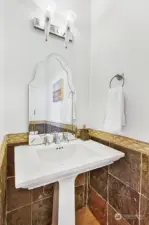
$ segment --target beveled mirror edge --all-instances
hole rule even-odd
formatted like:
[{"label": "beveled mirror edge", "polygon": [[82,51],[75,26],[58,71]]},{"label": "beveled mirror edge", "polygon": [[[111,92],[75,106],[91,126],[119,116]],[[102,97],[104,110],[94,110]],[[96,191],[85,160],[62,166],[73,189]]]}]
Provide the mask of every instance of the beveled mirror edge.
[{"label": "beveled mirror edge", "polygon": [[[67,77],[68,86],[70,90],[70,93],[74,96],[75,94],[75,100],[76,98],[76,90],[73,84],[72,79],[72,75],[71,70],[65,61],[62,56],[61,56],[56,53],[51,53],[44,59],[46,60],[41,60],[40,62],[36,64],[34,69],[33,72],[33,76],[31,80],[28,85],[28,100],[29,98],[29,90],[30,86],[35,79],[36,77],[36,72],[39,65],[40,67],[40,64],[44,64],[45,67],[48,72],[48,66],[47,68],[48,60],[54,59],[58,61],[63,69],[66,73]],[[72,123],[69,124],[56,122],[52,121],[30,121],[30,118],[29,121],[29,128],[28,126],[29,132],[29,136],[30,134],[30,126],[34,126],[34,131],[36,130],[35,127],[36,125],[40,124],[44,124],[44,134],[46,134],[46,128],[45,130],[46,125],[54,126],[60,129],[61,130],[73,133],[76,137],[77,135],[77,127],[74,123],[73,116],[72,114]],[[72,96],[72,100],[73,102],[73,98]],[[73,113],[73,108],[72,111]],[[29,109],[28,112],[29,114]]]}]

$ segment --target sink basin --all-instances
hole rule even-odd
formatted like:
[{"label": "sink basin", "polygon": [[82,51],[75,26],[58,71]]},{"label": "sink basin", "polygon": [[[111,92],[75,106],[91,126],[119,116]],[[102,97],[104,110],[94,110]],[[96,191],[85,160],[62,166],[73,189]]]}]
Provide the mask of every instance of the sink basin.
[{"label": "sink basin", "polygon": [[43,149],[45,148],[41,149],[37,149],[37,154],[39,158],[42,162],[46,162],[48,163],[52,161],[52,163],[56,163],[59,162],[60,164],[69,159],[73,157],[73,156],[76,152],[77,145],[61,145],[57,146],[49,148]]},{"label": "sink basin", "polygon": [[[120,158],[124,157],[124,153],[90,140],[85,142],[79,140],[75,140],[70,143],[66,143],[58,145],[54,144],[47,146],[19,146],[15,148],[15,182],[16,188],[26,188],[31,189],[46,185],[55,182],[59,181],[59,220],[58,225],[75,225],[74,185],[76,176],[81,173],[105,166],[111,164],[115,161],[120,159]],[[67,211],[69,211],[69,216],[67,215]]]},{"label": "sink basin", "polygon": [[[102,155],[88,147],[79,143],[73,143],[71,144],[57,145],[53,147],[45,147],[37,149],[36,151],[40,161],[41,161],[44,163],[59,163],[59,165],[65,165],[68,164],[67,160],[75,162],[75,160],[77,165],[79,162],[82,163],[82,158],[79,156],[82,156],[84,161],[87,160],[93,159],[93,157],[101,157]],[[64,163],[65,161],[65,164]]]},{"label": "sink basin", "polygon": [[42,145],[40,146],[19,146],[15,148],[15,168],[16,178],[15,182],[16,184],[16,188],[25,188],[32,189],[44,185],[58,181],[62,179],[73,175],[77,175],[84,172],[105,166],[110,164],[124,156],[124,153],[118,151],[113,149],[90,140],[85,142],[80,140],[76,140],[71,143],[66,143],[58,145],[54,144],[47,146]]}]

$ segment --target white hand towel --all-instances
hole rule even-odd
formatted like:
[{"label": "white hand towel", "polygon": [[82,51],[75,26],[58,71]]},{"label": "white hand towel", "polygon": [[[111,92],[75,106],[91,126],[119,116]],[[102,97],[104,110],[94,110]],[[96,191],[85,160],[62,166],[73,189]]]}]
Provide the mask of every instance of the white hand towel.
[{"label": "white hand towel", "polygon": [[107,109],[105,121],[104,125],[104,129],[107,131],[115,133],[118,133],[123,130],[122,129],[125,124],[125,108],[124,104],[125,104],[124,100],[124,96],[123,89],[122,87],[116,87],[118,88],[113,88],[109,89],[108,98]]}]

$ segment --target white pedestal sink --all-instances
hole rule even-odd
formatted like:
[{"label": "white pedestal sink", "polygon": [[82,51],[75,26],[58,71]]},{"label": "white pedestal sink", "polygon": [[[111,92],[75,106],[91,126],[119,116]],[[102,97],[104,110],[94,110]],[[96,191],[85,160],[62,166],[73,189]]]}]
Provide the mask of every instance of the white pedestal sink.
[{"label": "white pedestal sink", "polygon": [[75,180],[76,176],[75,176],[68,178],[64,179],[59,182],[59,200],[58,221],[58,225],[75,225],[75,195],[74,190]]},{"label": "white pedestal sink", "polygon": [[16,188],[26,188],[31,189],[46,185],[55,182],[59,181],[59,200],[58,221],[58,225],[75,225],[75,202],[74,185],[76,176],[81,173],[105,166],[111,164],[115,161],[120,159],[120,158],[124,157],[124,153],[90,140],[85,142],[80,140],[76,140],[71,143],[57,145],[53,144],[49,146],[20,146],[15,148],[15,172],[16,178],[15,182]]}]

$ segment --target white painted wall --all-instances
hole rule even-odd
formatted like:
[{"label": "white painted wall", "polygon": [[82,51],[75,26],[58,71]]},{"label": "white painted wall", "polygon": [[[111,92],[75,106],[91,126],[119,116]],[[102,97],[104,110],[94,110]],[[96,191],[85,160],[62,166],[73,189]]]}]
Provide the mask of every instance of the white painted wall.
[{"label": "white painted wall", "polygon": [[5,102],[8,104],[5,104],[5,128],[7,133],[27,132],[28,128],[28,84],[32,78],[32,74],[35,64],[43,59],[52,52],[62,55],[72,71],[74,85],[79,97],[77,101],[77,122],[79,126],[87,122],[88,93],[88,81],[90,66],[90,0],[56,0],[59,11],[69,9],[71,9],[77,13],[77,20],[76,25],[81,34],[72,45],[69,46],[68,50],[64,50],[63,41],[54,37],[50,37],[49,43],[45,43],[43,33],[32,28],[32,24],[30,20],[31,14],[37,9],[32,0],[12,0],[14,1],[5,0],[5,39],[6,43],[5,50]]},{"label": "white painted wall", "polygon": [[0,144],[2,140],[4,135],[4,20],[3,1],[4,0],[0,1],[0,29],[1,27],[0,32]]},{"label": "white painted wall", "polygon": [[124,90],[126,98],[127,121],[127,125],[124,130],[123,135],[146,141],[149,141],[149,0],[143,0],[92,0],[92,19],[91,28],[92,26],[91,35],[91,65],[90,88],[90,113],[89,126],[99,129],[103,129],[103,125],[107,100],[109,81],[114,74],[125,72],[125,85]]}]

